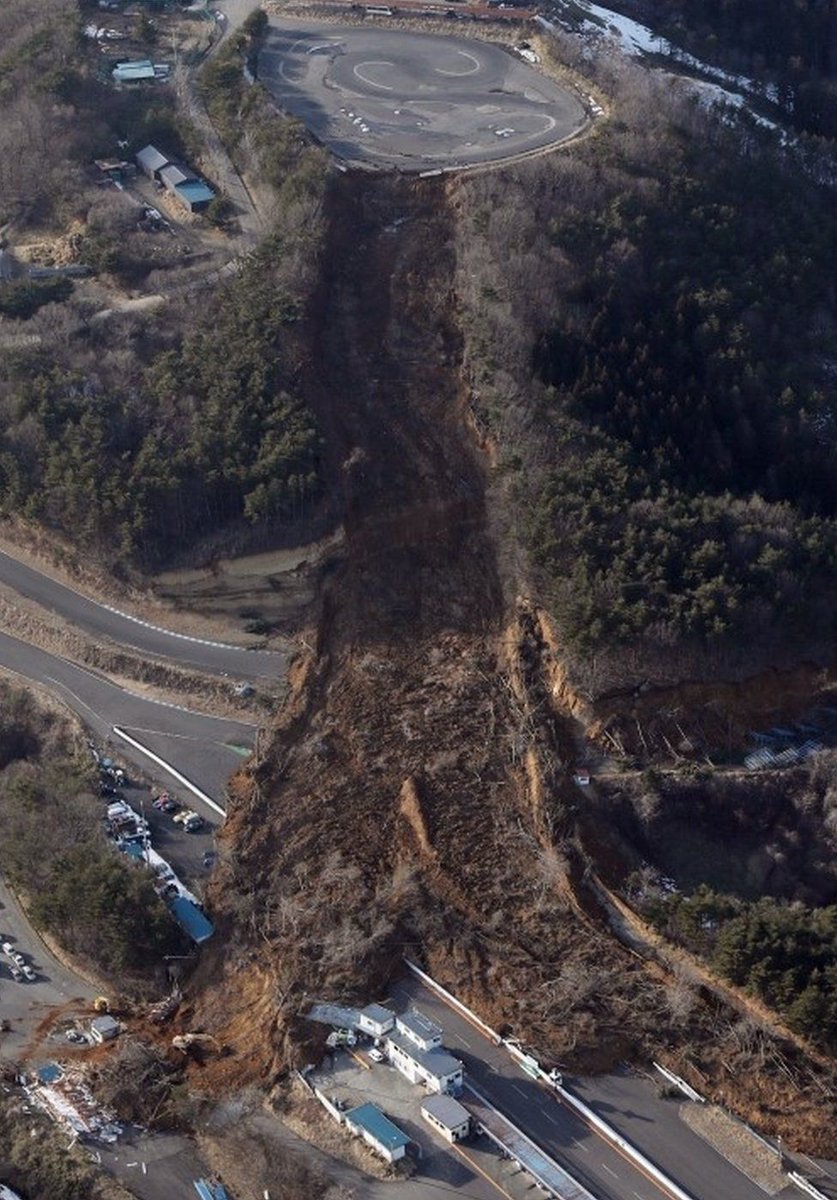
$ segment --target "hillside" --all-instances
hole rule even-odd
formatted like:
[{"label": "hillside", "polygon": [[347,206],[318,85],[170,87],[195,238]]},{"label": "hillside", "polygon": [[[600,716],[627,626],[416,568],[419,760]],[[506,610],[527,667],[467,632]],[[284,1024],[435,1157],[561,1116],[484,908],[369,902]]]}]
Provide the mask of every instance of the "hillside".
[{"label": "hillside", "polygon": [[[683,350],[703,372],[716,354],[742,381],[773,348],[743,332],[756,301],[780,339],[749,391],[784,446],[810,446],[788,415],[775,365],[793,336],[805,346],[789,368],[800,388],[812,387],[833,326],[827,282],[788,293],[769,290],[762,218],[742,246],[748,216],[733,206],[723,172],[733,171],[743,145],[684,105],[647,122],[649,97],[633,79],[619,98],[623,122],[572,152],[499,172],[447,182],[336,179],[329,190],[322,286],[310,310],[306,398],[324,435],[324,470],[345,515],[346,546],[324,574],[311,654],[296,665],[293,693],[258,764],[238,779],[213,898],[232,952],[210,955],[199,973],[198,1013],[239,1051],[211,1072],[217,1087],[254,1075],[275,1082],[288,1064],[307,1060],[299,1013],[308,996],[361,997],[382,990],[406,947],[496,1025],[511,1025],[547,1055],[586,1071],[650,1053],[664,1056],[760,1124],[813,1151],[829,1144],[831,1066],[771,1018],[755,1042],[742,1031],[765,1012],[708,975],[683,973],[662,953],[645,962],[613,936],[607,885],[622,887],[627,869],[608,844],[607,824],[572,782],[573,767],[591,750],[596,711],[571,685],[598,665],[600,679],[683,678],[703,654],[716,672],[728,630],[660,623],[627,609],[646,639],[629,656],[611,627],[586,640],[590,619],[569,620],[561,589],[562,559],[527,552],[546,519],[541,497],[561,470],[601,470],[586,517],[590,544],[626,535],[602,497],[608,480],[617,513],[633,503],[648,533],[663,519],[689,556],[706,520],[746,521],[750,546],[769,545],[777,521],[806,523],[832,538],[826,475],[821,492],[756,500],[736,471],[736,445],[716,476],[697,453],[689,476],[688,426],[706,432],[709,393],[723,422],[725,387],[690,375],[662,415],[665,458],[654,452],[659,430],[638,412],[627,425],[613,401],[650,371],[664,388],[680,388],[680,374],[664,359],[665,327],[653,336],[638,324],[637,310],[666,321],[673,280],[708,313],[683,325]],[[813,558],[793,585],[807,612],[807,641],[780,643],[784,600],[774,587],[758,596],[766,628],[729,667],[764,666],[775,655],[789,662],[817,646],[830,662],[830,628],[812,624],[833,577],[808,538]],[[621,343],[627,381],[609,390],[601,367],[597,419],[570,393],[571,367],[584,379],[593,373],[580,354],[566,358],[566,378],[548,380],[543,348],[560,330],[592,354]],[[754,279],[730,270],[715,312],[720,261],[677,244],[678,227],[704,242],[708,187],[716,187],[712,223],[752,266]],[[748,143],[749,167],[772,181],[763,204],[792,198],[794,181],[771,149]],[[549,536],[573,557],[580,522],[557,520],[554,508]],[[663,614],[688,601],[688,589],[675,573],[660,603]],[[644,225],[668,247],[665,271],[640,233]],[[663,188],[693,197],[686,214],[659,196]],[[618,492],[644,469],[643,496]],[[640,528],[622,554],[645,555]],[[777,229],[776,261],[785,254],[790,233]],[[603,304],[623,326],[614,333],[599,314]],[[758,677],[738,700],[758,705]],[[642,374],[631,365],[633,341],[642,344]],[[811,220],[812,244],[834,232]],[[679,144],[683,158],[670,176],[671,153]],[[741,331],[721,315],[738,308]],[[830,444],[809,450],[828,462]],[[607,610],[607,591],[588,599]],[[710,155],[720,178],[704,175]],[[641,555],[627,570],[647,571]],[[807,202],[826,206],[814,187]],[[618,453],[632,470],[612,468]]]},{"label": "hillside", "polygon": [[[345,532],[322,553],[316,594],[303,619],[290,693],[258,755],[235,779],[210,899],[219,934],[201,959],[182,1015],[232,1051],[201,1066],[201,1092],[279,1082],[308,1058],[310,1030],[299,1018],[310,998],[361,998],[382,992],[407,949],[496,1026],[513,1028],[547,1059],[587,1072],[655,1055],[792,1147],[828,1154],[837,1113],[830,962],[836,895],[831,757],[825,755],[762,788],[740,769],[749,732],[835,708],[833,662],[837,561],[834,422],[837,306],[833,275],[837,239],[828,147],[786,142],[745,119],[731,126],[687,92],[621,63],[576,60],[610,110],[591,135],[551,155],[467,176],[426,179],[332,171],[298,126],[273,115],[260,88],[245,88],[237,48],[204,74],[202,94],[235,163],[274,191],[274,229],[206,298],[174,297],[163,316],[91,324],[10,356],[0,366],[0,499],[4,510],[56,532],[135,577],[162,564],[211,565],[217,552],[303,541],[311,513]],[[681,845],[698,828],[694,855]]]}]

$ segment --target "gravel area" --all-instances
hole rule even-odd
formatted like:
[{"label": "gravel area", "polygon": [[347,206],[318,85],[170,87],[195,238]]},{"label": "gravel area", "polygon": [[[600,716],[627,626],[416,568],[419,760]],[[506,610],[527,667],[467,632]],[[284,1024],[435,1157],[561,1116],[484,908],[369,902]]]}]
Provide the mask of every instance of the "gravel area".
[{"label": "gravel area", "polygon": [[786,1188],[788,1182],[780,1168],[777,1157],[763,1142],[742,1124],[716,1105],[684,1104],[680,1110],[680,1116],[691,1129],[709,1143],[733,1165],[771,1196],[777,1195]]}]

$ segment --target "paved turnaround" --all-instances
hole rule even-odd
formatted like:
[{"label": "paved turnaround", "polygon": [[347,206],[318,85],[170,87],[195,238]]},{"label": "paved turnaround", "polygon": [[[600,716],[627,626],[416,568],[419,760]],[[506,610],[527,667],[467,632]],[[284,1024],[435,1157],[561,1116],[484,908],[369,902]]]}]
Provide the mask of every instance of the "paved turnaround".
[{"label": "paved turnaround", "polygon": [[214,674],[228,675],[238,679],[278,679],[284,674],[288,657],[282,653],[252,649],[189,637],[146,622],[90,598],[72,588],[0,551],[0,582],[91,634],[159,658],[169,658],[181,665]]},{"label": "paved turnaround", "polygon": [[259,78],[283,109],[298,117],[336,156],[357,165],[415,172],[451,169],[498,161],[557,145],[578,133],[589,120],[579,97],[501,47],[474,39],[427,35],[366,25],[343,27],[274,16],[258,65]]},{"label": "paved turnaround", "polygon": [[[426,986],[413,978],[398,982],[391,990],[392,997],[403,1005],[414,1004],[443,1026],[446,1043],[464,1063],[468,1078],[481,1093],[600,1200],[670,1200],[669,1193],[649,1179],[618,1150],[588,1126],[578,1114],[544,1086],[525,1074],[503,1047],[496,1045]],[[615,1087],[611,1076],[603,1080],[589,1079],[579,1086],[565,1078],[565,1084],[696,1200],[764,1200],[765,1193],[680,1121],[674,1104],[659,1099],[645,1082],[633,1076],[633,1084]]]}]

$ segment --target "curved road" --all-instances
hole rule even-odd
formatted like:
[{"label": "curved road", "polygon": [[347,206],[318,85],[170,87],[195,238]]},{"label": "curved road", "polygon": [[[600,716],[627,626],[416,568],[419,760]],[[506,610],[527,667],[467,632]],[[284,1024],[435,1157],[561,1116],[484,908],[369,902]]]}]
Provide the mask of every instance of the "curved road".
[{"label": "curved road", "polygon": [[[257,726],[245,722],[211,716],[151,700],[121,688],[89,669],[43,651],[7,634],[0,633],[0,665],[27,679],[46,687],[67,704],[102,741],[144,770],[155,770],[143,754],[113,736],[113,727],[117,726],[179,771],[223,808],[226,782],[250,751],[254,742]],[[218,816],[203,809],[203,814],[216,821]]]},{"label": "curved road", "polygon": [[70,587],[0,551],[0,582],[90,634],[159,658],[169,658],[183,665],[210,673],[243,679],[278,680],[284,673],[287,663],[286,653],[247,648],[186,636],[146,622],[88,597]]}]

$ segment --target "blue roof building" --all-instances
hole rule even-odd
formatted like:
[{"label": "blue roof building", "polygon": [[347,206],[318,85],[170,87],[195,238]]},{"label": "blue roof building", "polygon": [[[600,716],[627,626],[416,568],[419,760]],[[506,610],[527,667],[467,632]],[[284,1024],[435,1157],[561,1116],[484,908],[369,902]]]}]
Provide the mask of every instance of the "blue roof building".
[{"label": "blue roof building", "polygon": [[215,196],[214,191],[202,181],[197,179],[191,179],[177,184],[173,190],[180,201],[192,212],[199,212],[208,206]]},{"label": "blue roof building", "polygon": [[362,1137],[372,1148],[389,1162],[394,1162],[402,1158],[411,1139],[382,1113],[373,1103],[366,1103],[347,1112],[344,1117],[348,1128]]}]

